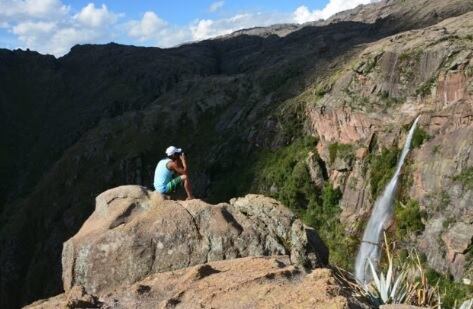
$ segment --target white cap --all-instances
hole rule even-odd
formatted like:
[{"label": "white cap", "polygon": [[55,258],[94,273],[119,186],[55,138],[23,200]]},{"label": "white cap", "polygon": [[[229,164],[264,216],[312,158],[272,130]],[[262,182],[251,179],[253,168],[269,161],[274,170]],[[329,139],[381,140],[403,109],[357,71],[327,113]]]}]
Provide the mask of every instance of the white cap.
[{"label": "white cap", "polygon": [[166,150],[166,152],[165,150],[167,156],[171,156],[177,153],[181,153],[182,151],[182,149],[181,148],[177,148],[173,146],[169,146]]}]

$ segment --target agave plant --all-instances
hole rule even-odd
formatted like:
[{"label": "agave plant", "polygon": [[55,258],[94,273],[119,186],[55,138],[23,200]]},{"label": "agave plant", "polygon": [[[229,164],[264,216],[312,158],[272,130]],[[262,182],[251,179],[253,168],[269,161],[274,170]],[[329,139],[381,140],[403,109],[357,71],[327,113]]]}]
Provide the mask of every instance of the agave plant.
[{"label": "agave plant", "polygon": [[365,287],[366,295],[365,295],[374,305],[389,304],[400,304],[405,302],[409,293],[408,288],[409,286],[406,281],[406,276],[407,272],[404,270],[395,270],[394,267],[393,258],[390,251],[386,236],[384,234],[386,249],[385,249],[388,261],[388,268],[385,275],[381,270],[378,274],[375,267],[369,258],[368,261],[373,281]]},{"label": "agave plant", "polygon": [[389,264],[386,276],[382,271],[378,274],[371,260],[368,261],[373,279],[373,282],[367,287],[367,295],[373,303],[380,305],[383,304],[401,304],[405,302],[407,296],[406,273],[402,271],[397,273],[393,271],[393,264],[391,259],[389,257]]}]

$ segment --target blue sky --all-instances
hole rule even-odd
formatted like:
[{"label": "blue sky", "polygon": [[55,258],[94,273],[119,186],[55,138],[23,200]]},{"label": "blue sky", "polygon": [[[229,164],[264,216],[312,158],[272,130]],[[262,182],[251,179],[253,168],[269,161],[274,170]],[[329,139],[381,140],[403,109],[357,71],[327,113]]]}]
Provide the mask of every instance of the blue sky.
[{"label": "blue sky", "polygon": [[272,1],[268,0],[211,0],[193,1],[175,0],[171,1],[157,0],[41,0],[0,0],[0,48],[27,48],[46,54],[61,56],[65,54],[76,44],[114,42],[142,46],[172,47],[184,43],[206,39],[230,33],[239,29],[281,23],[300,23],[327,18],[337,12],[375,1],[373,0],[299,0],[295,1],[285,0]]}]

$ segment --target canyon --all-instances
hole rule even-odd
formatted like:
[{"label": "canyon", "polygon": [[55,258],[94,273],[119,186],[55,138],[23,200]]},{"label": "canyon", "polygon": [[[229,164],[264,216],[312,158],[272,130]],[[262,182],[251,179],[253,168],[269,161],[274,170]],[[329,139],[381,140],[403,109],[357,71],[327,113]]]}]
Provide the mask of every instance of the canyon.
[{"label": "canyon", "polygon": [[[328,261],[307,251],[300,256],[312,258],[313,275],[304,274],[291,255],[291,248],[277,241],[245,253],[242,248],[226,247],[226,253],[205,251],[193,263],[161,269],[140,244],[145,264],[160,271],[142,273],[126,285],[116,284],[117,295],[125,295],[127,287],[149,286],[152,295],[163,278],[179,281],[176,286],[207,284],[200,281],[183,279],[207,270],[233,273],[244,264],[265,274],[281,269],[303,281],[298,289],[305,290],[304,281],[334,282],[327,264],[340,265],[352,271],[356,251],[374,203],[393,174],[400,150],[416,117],[421,115],[412,142],[412,149],[403,166],[396,195],[394,217],[387,230],[401,248],[417,249],[428,268],[458,284],[472,279],[473,197],[473,3],[469,1],[388,0],[340,13],[325,21],[251,29],[223,37],[168,49],[135,47],[116,44],[76,46],[62,58],[18,50],[0,50],[0,132],[1,136],[0,167],[3,180],[0,185],[0,308],[15,308],[72,288],[73,282],[92,282],[95,278],[66,278],[69,286],[63,286],[63,269],[70,269],[76,254],[63,256],[63,247],[74,252],[84,227],[95,217],[95,198],[111,188],[131,184],[151,188],[153,168],[169,144],[181,145],[188,153],[196,195],[206,201],[191,207],[213,210],[210,204],[220,205],[212,216],[228,221],[222,209],[235,207],[230,200],[249,193],[273,196],[294,213],[277,213],[274,218],[290,217],[313,230],[328,249]],[[94,284],[73,293],[94,301]],[[138,209],[133,208],[129,214],[111,224],[120,229],[131,224],[124,219]],[[166,207],[183,210],[178,202],[165,201]],[[134,189],[144,199],[153,195],[145,189]],[[239,228],[231,224],[225,232],[230,238]],[[340,294],[340,304],[352,302],[350,296]],[[53,301],[65,302],[68,295],[62,294]],[[147,231],[136,226],[145,241]],[[252,233],[265,238],[267,230]],[[177,289],[158,299],[169,299]],[[277,302],[277,293],[265,279]],[[189,214],[181,213],[190,227]],[[195,240],[204,249],[210,244]],[[219,280],[206,275],[204,280]],[[279,269],[274,259],[282,261]],[[222,294],[215,301],[225,301]]]}]

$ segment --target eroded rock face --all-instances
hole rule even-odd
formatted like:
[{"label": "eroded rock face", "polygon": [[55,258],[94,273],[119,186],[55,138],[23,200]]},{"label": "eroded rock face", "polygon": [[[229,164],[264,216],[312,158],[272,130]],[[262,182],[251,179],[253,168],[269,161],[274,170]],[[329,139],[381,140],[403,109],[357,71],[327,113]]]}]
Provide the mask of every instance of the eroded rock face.
[{"label": "eroded rock face", "polygon": [[[420,202],[421,207],[428,215],[425,225],[426,229],[418,239],[418,246],[421,251],[426,254],[429,264],[439,272],[450,272],[457,280],[461,280],[465,275],[468,277],[472,274],[465,274],[467,248],[471,245],[473,236],[473,190],[454,177],[473,166],[473,126],[454,129],[450,129],[444,134],[438,134],[426,143],[418,151],[414,152],[413,179],[413,185],[411,189],[411,196]],[[447,122],[454,123],[452,115]]]},{"label": "eroded rock face", "polygon": [[[398,198],[412,200],[419,203],[425,228],[421,235],[412,235],[413,240],[408,246],[415,247],[427,256],[428,265],[441,273],[453,275],[458,282],[463,278],[471,279],[473,275],[470,231],[473,223],[473,189],[456,178],[463,172],[473,168],[473,63],[471,33],[473,12],[459,17],[448,19],[431,27],[397,34],[371,44],[344,70],[337,72],[327,82],[327,92],[314,91],[318,96],[307,107],[307,120],[310,133],[319,138],[317,149],[320,156],[326,164],[329,182],[343,191],[341,220],[347,233],[353,236],[361,237],[363,221],[367,219],[377,196],[372,196],[371,179],[373,172],[369,159],[376,158],[386,148],[392,151],[403,147],[407,129],[417,116],[421,115],[418,128],[427,138],[418,142],[410,154],[403,169]],[[334,152],[334,144],[350,146],[352,163],[347,165],[347,157]]]},{"label": "eroded rock face", "polygon": [[350,144],[358,142],[365,142],[370,140],[373,131],[372,127],[378,124],[379,120],[372,118],[365,114],[344,108],[331,109],[323,106],[321,107],[314,107],[308,108],[307,113],[311,128],[312,131],[317,133],[321,140],[328,142],[336,142],[344,144]]},{"label": "eroded rock face", "polygon": [[320,160],[317,155],[311,152],[308,156],[306,160],[306,162],[309,172],[312,181],[315,187],[319,189],[319,190],[322,189],[326,179],[325,178],[327,177],[325,168],[320,161]]},{"label": "eroded rock face", "polygon": [[309,273],[305,272],[303,268],[293,265],[289,256],[275,256],[271,257],[248,257],[234,260],[216,261],[173,271],[153,274],[133,284],[124,284],[117,286],[112,293],[99,293],[95,296],[89,295],[77,287],[70,291],[50,299],[36,302],[27,307],[31,309],[42,308],[71,308],[70,304],[82,302],[88,304],[90,308],[281,308],[368,308],[343,289],[338,283],[331,270],[322,268],[316,269]]},{"label": "eroded rock face", "polygon": [[77,234],[64,243],[62,258],[64,290],[68,291],[75,285],[83,286],[88,293],[97,293],[110,290],[122,284],[132,284],[154,273],[175,270],[212,261],[252,256],[279,255],[288,255],[292,263],[306,267],[312,268],[326,264],[328,255],[314,230],[304,226],[288,209],[273,199],[256,195],[249,195],[243,198],[232,199],[229,204],[210,205],[199,200],[183,201],[163,200],[159,194],[138,186],[124,186],[106,191],[96,198],[96,209]]}]

